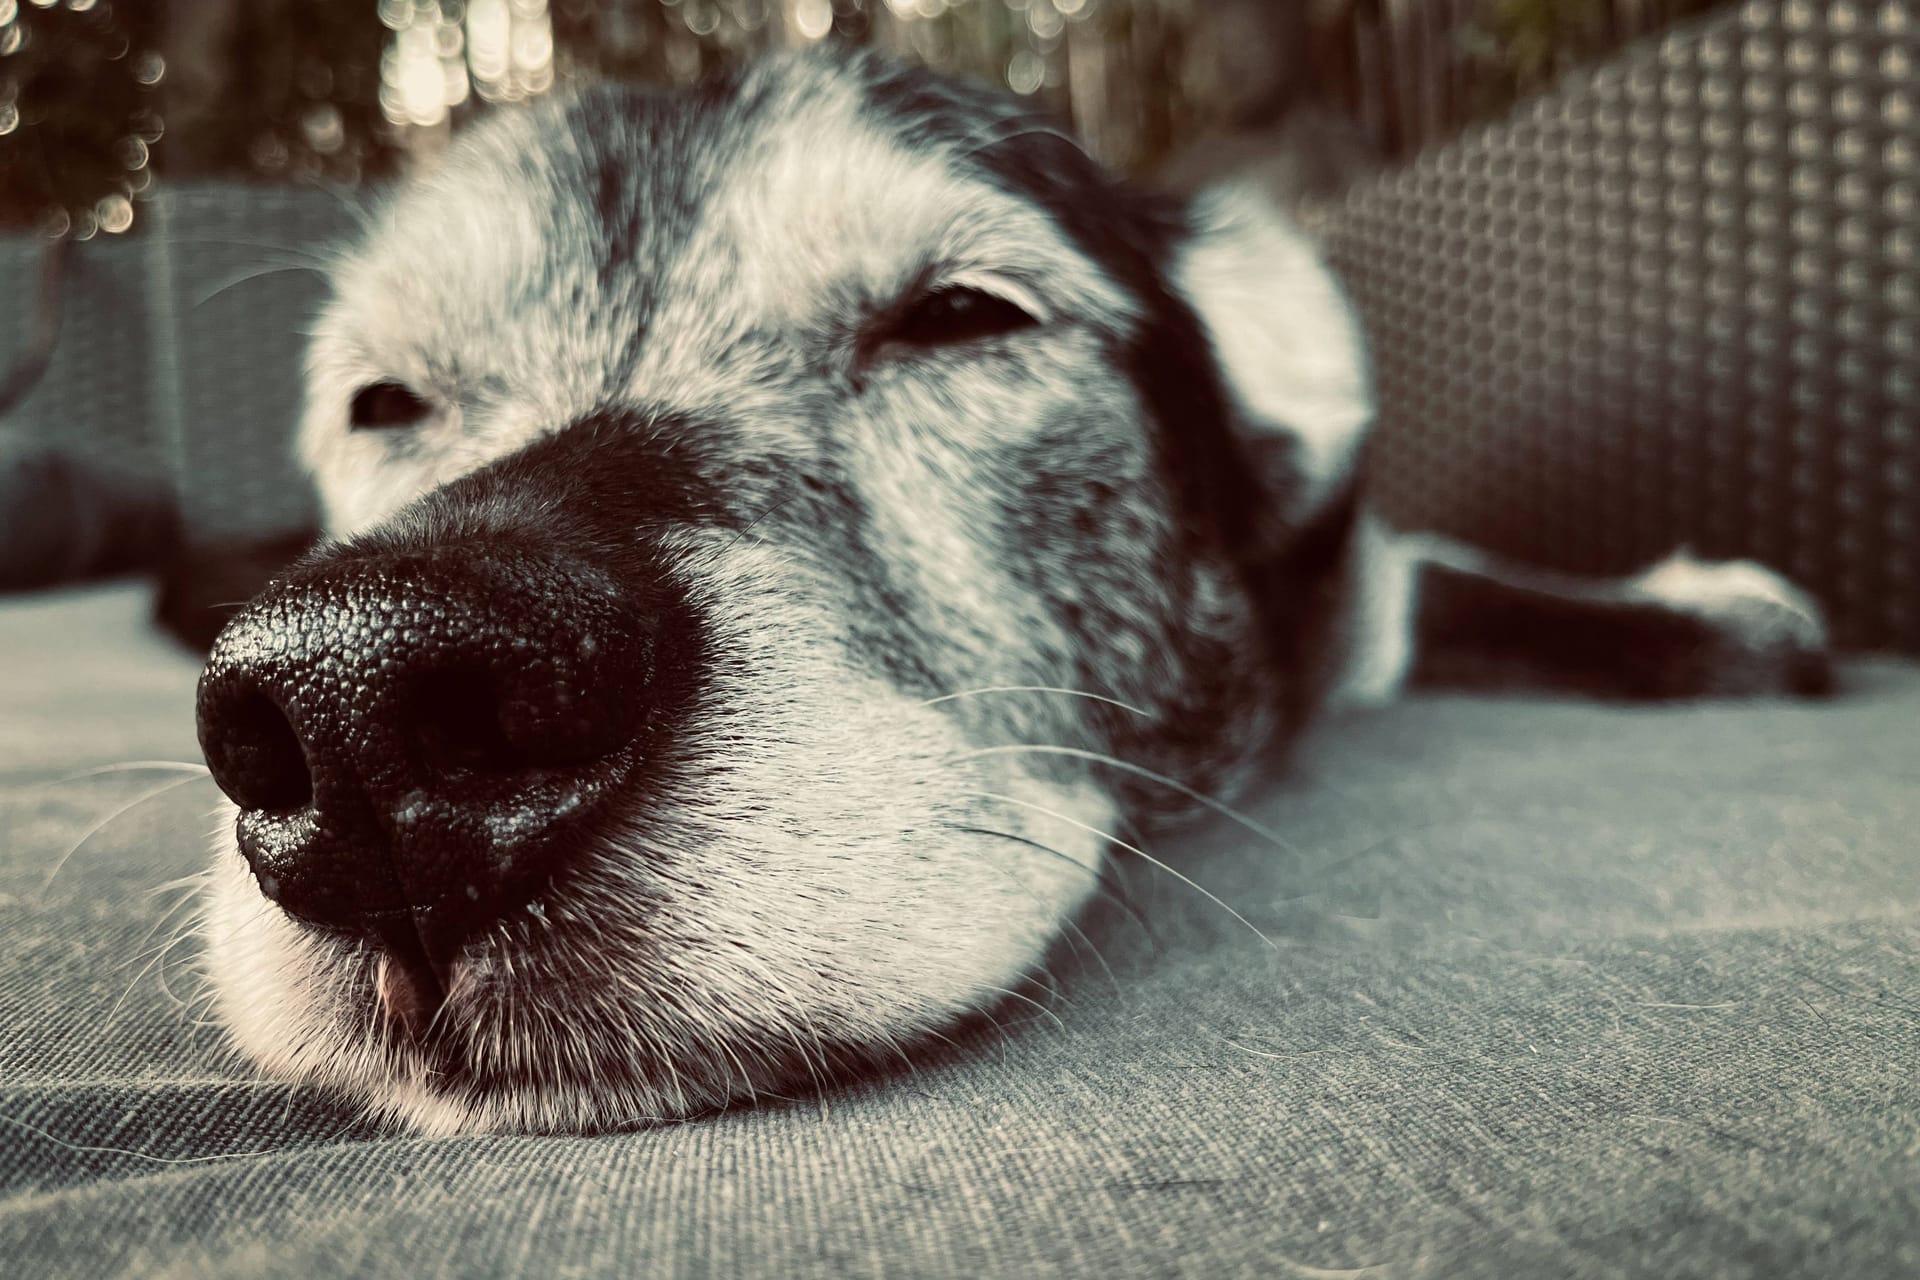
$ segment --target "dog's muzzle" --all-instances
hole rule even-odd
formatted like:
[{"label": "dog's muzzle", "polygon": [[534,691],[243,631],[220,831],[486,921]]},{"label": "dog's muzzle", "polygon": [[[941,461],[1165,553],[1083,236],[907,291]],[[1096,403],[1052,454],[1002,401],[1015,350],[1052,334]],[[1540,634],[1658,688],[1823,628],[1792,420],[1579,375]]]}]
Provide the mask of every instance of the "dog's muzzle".
[{"label": "dog's muzzle", "polygon": [[215,781],[238,807],[237,841],[265,896],[302,921],[378,943],[390,957],[440,973],[467,939],[528,902],[605,820],[612,802],[646,765],[664,714],[663,669],[675,666],[659,591],[635,592],[593,566],[544,549],[520,549],[481,542],[331,552],[270,589],[233,620],[217,641],[198,688],[198,734]]}]

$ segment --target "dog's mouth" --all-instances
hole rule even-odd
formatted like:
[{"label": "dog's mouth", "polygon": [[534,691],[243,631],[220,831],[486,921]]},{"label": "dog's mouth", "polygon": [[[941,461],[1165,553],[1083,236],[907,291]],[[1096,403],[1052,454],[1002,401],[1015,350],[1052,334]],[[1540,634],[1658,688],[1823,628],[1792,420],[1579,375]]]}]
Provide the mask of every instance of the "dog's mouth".
[{"label": "dog's mouth", "polygon": [[389,1025],[416,1045],[427,1046],[449,992],[466,975],[463,963],[457,958],[449,963],[434,963],[423,951],[413,952],[403,949],[389,949],[382,954],[377,964],[374,983],[376,997]]},{"label": "dog's mouth", "polygon": [[[264,903],[243,859],[231,851],[218,862],[208,917],[208,972],[222,1017],[239,1050],[274,1076],[339,1089],[374,1115],[429,1133],[491,1131],[582,1132],[678,1120],[745,1103],[806,1100],[849,1077],[909,1060],[923,1039],[1015,992],[1090,894],[1098,878],[1099,845],[1082,831],[1111,821],[1096,798],[1008,787],[1071,819],[1048,828],[1011,812],[970,823],[1004,826],[1016,841],[955,835],[962,824],[916,815],[920,830],[872,820],[830,849],[809,831],[782,842],[774,822],[755,843],[723,840],[717,827],[681,832],[669,843],[693,847],[677,866],[662,846],[601,859],[589,874],[566,877],[443,962],[415,949],[341,938]],[[721,822],[745,826],[755,818],[735,808]],[[848,798],[873,815],[884,812],[866,796]]]},{"label": "dog's mouth", "polygon": [[[543,947],[523,923],[545,914],[539,898],[515,913],[520,924],[504,923],[441,959],[416,941],[345,942],[338,967],[350,976],[351,1007],[368,1009],[369,1037],[396,1077],[425,1076],[438,1094],[472,1100],[514,1091],[549,1090],[568,1083],[588,1089],[615,1069],[612,1060],[577,1061],[555,1051],[555,1038],[571,1029],[600,1035],[590,981],[559,968],[551,947]],[[519,1046],[511,1053],[494,1052],[507,1045]]]}]

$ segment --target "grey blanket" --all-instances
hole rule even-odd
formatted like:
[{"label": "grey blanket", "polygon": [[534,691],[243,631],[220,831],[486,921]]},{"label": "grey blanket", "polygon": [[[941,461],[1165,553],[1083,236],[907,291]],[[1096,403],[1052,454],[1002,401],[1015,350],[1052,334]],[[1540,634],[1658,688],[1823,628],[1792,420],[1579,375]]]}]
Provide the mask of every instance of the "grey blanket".
[{"label": "grey blanket", "polygon": [[326,1097],[260,1081],[229,1059],[203,1013],[183,878],[200,866],[214,791],[192,773],[137,769],[72,776],[120,761],[196,758],[190,715],[194,662],[146,630],[141,595],[105,589],[0,606],[0,1271],[15,1276],[1379,1275],[1384,1276],[1920,1276],[1920,670],[1892,664],[1855,664],[1837,702],[1622,709],[1553,701],[1431,697],[1325,726],[1250,809],[1281,841],[1218,822],[1154,849],[1247,918],[1247,926],[1169,875],[1130,865],[1042,985],[888,1078],[670,1128],[589,1138],[424,1140],[367,1126]]}]

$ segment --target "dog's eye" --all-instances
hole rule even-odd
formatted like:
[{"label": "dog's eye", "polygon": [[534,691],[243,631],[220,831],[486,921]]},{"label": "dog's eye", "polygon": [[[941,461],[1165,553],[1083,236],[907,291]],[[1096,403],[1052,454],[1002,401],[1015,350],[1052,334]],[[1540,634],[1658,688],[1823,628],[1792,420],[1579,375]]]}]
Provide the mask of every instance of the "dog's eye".
[{"label": "dog's eye", "polygon": [[362,388],[354,395],[350,409],[350,425],[353,430],[387,430],[414,426],[430,415],[432,408],[427,401],[401,383],[389,380],[372,383]]},{"label": "dog's eye", "polygon": [[998,295],[970,287],[950,286],[927,294],[914,303],[892,326],[888,336],[893,341],[919,346],[955,345],[995,337],[1033,327],[1039,321],[1024,308]]}]

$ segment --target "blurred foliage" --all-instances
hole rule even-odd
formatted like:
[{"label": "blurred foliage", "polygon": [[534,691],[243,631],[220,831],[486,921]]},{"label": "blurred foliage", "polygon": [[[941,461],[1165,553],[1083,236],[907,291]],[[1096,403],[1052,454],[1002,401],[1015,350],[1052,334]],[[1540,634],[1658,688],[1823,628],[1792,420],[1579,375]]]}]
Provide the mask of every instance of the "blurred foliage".
[{"label": "blurred foliage", "polygon": [[171,6],[147,0],[0,0],[0,229],[31,229],[78,238],[127,230],[154,176],[250,176],[268,180],[353,182],[392,171],[404,154],[403,142],[383,121],[377,99],[386,34],[371,4],[353,0],[176,0]]},{"label": "blurred foliage", "polygon": [[107,0],[69,0],[64,4],[41,5],[28,0],[0,0],[0,227],[37,228],[48,234],[89,237],[101,229],[124,231],[133,222],[133,202],[150,184],[150,149],[163,133],[157,86],[165,69],[156,48],[155,10],[139,5],[118,6]]},{"label": "blurred foliage", "polygon": [[1719,0],[1669,0],[1627,6],[1611,0],[1482,0],[1472,18],[1457,29],[1456,46],[1475,68],[1478,95],[1486,106],[1496,107],[1542,87],[1572,67],[1604,55],[1626,39],[1702,13],[1716,6]]},{"label": "blurred foliage", "polygon": [[[412,154],[431,153],[455,124],[495,102],[606,75],[680,84],[771,45],[829,38],[875,43],[938,67],[988,76],[1074,123],[1101,157],[1126,169],[1146,169],[1202,136],[1265,123],[1305,94],[1346,110],[1388,157],[1421,147],[1633,36],[1710,7],[1710,0],[959,0],[171,0],[0,0],[0,227],[82,236],[126,229],[152,175],[353,183],[390,173]],[[488,77],[473,35],[483,18],[504,31],[538,23],[541,79]],[[405,103],[437,88],[444,70],[447,97],[425,116]]]},{"label": "blurred foliage", "polygon": [[400,140],[385,126],[379,104],[382,60],[388,35],[371,0],[174,0],[168,33],[169,78],[162,88],[171,137],[159,156],[163,175],[202,176],[249,174],[271,179],[349,184],[391,172],[403,156]]}]

